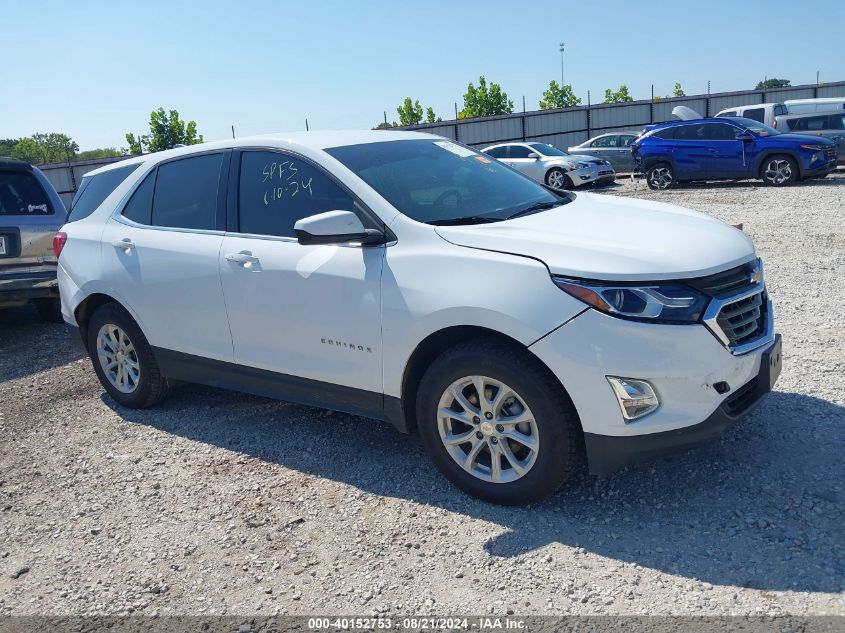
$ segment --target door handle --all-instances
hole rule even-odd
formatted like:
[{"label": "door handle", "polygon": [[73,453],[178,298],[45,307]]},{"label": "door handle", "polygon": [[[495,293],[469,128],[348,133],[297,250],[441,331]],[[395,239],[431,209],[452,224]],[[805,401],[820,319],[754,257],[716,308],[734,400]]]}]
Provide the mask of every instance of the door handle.
[{"label": "door handle", "polygon": [[127,253],[135,249],[135,245],[130,238],[124,238],[119,240],[117,239],[111,242],[113,247],[124,250]]},{"label": "door handle", "polygon": [[225,255],[226,260],[230,262],[239,264],[245,268],[250,268],[255,264],[259,263],[259,258],[246,251],[242,251],[238,253],[232,253]]}]

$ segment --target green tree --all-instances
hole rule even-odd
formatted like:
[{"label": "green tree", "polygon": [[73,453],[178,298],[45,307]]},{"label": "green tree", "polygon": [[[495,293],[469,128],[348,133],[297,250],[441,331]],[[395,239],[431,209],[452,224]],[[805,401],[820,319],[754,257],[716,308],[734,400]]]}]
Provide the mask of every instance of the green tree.
[{"label": "green tree", "polygon": [[83,151],[78,153],[75,158],[77,160],[89,160],[103,158],[121,157],[125,153],[115,148],[97,148],[95,149]]},{"label": "green tree", "polygon": [[676,82],[674,87],[673,96],[676,97],[682,97],[686,96],[686,95],[680,83]]},{"label": "green tree", "polygon": [[548,90],[544,91],[543,97],[540,101],[539,105],[542,110],[557,108],[573,107],[581,104],[581,99],[574,95],[571,85],[559,85],[554,79],[550,83]]},{"label": "green tree", "polygon": [[380,123],[375,127],[372,129],[378,130],[391,129],[397,127],[398,127],[399,124],[394,121],[393,123],[389,123],[385,121]]},{"label": "green tree", "polygon": [[39,164],[68,161],[74,159],[79,149],[78,144],[65,134],[59,133],[37,133],[32,136],[20,139],[11,150],[11,156],[32,164]]},{"label": "green tree", "polygon": [[755,88],[756,90],[760,90],[783,87],[787,87],[791,85],[790,80],[773,78],[771,79],[766,79],[763,81],[758,82]]},{"label": "green tree", "polygon": [[4,156],[9,157],[13,156],[13,149],[20,139],[0,139],[0,156]]},{"label": "green tree", "polygon": [[426,110],[426,122],[428,123],[432,123],[436,122],[437,118],[433,108],[429,107]]},{"label": "green tree", "polygon": [[489,90],[484,76],[480,76],[478,89],[471,82],[464,97],[464,108],[459,114],[459,118],[467,118],[489,116],[512,113],[513,109],[513,103],[497,83],[490,83]]},{"label": "green tree", "polygon": [[203,136],[197,134],[197,126],[194,120],[186,122],[180,118],[178,111],[172,110],[165,112],[164,107],[150,113],[150,134],[137,136],[128,132],[125,137],[129,145],[129,151],[133,154],[140,154],[145,150],[151,152],[166,150],[178,145],[191,145],[203,142]]},{"label": "green tree", "polygon": [[403,103],[397,109],[400,125],[412,125],[419,124],[423,119],[423,109],[418,100],[413,103],[410,97],[406,97]]},{"label": "green tree", "polygon": [[606,89],[604,103],[616,103],[633,101],[633,98],[629,94],[627,85],[620,85],[619,90],[615,92],[610,89]]}]

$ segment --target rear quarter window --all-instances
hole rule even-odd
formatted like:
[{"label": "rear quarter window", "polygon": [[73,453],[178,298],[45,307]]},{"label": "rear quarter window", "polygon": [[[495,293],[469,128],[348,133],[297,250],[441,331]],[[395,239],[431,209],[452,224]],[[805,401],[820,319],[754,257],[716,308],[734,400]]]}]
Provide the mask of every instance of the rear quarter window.
[{"label": "rear quarter window", "polygon": [[40,183],[32,173],[13,171],[0,172],[0,216],[35,216],[52,215],[54,210],[47,194]]},{"label": "rear quarter window", "polygon": [[671,127],[655,131],[651,136],[665,140],[671,140],[675,138],[675,134],[677,127]]},{"label": "rear quarter window", "polygon": [[92,176],[85,176],[76,195],[73,200],[67,222],[74,222],[85,218],[91,215],[114,190],[133,172],[141,165],[137,164],[114,169]]}]

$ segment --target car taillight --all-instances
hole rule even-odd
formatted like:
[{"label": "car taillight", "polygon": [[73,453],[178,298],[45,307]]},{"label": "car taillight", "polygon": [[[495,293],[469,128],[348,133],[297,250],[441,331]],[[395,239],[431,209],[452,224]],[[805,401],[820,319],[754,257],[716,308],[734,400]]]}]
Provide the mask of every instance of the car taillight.
[{"label": "car taillight", "polygon": [[67,234],[63,232],[59,232],[54,235],[53,240],[53,251],[56,257],[58,258],[67,240]]},{"label": "car taillight", "polygon": [[775,130],[777,128],[777,124],[778,124],[777,120],[774,120],[772,124],[772,126]]}]

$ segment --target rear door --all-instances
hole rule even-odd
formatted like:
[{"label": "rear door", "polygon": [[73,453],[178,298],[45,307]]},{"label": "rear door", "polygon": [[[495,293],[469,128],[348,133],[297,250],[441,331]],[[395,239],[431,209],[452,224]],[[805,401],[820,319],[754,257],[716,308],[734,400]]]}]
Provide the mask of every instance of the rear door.
[{"label": "rear door", "polygon": [[609,160],[615,165],[619,155],[617,144],[617,135],[606,135],[597,138],[592,142],[588,153],[602,159]]},{"label": "rear door", "polygon": [[705,123],[694,123],[675,127],[675,132],[672,155],[675,163],[676,173],[676,178],[681,180],[704,179],[708,178],[708,171],[711,155],[711,143],[705,136]]},{"label": "rear door", "polygon": [[102,236],[102,259],[105,279],[115,294],[138,320],[151,345],[160,350],[232,362],[232,344],[219,276],[219,255],[225,228],[225,203],[230,151],[194,155],[161,163],[142,179],[123,209],[108,220]]},{"label": "rear door", "polygon": [[616,157],[611,161],[617,171],[634,171],[635,163],[632,152],[631,146],[638,136],[631,134],[620,134],[617,138],[617,146]]},{"label": "rear door", "polygon": [[837,144],[838,158],[838,164],[845,162],[845,112],[839,112],[829,115],[829,118],[825,135]]},{"label": "rear door", "polygon": [[280,374],[272,378],[289,398],[302,402],[319,401],[319,388],[348,400],[346,410],[379,409],[383,391],[381,327],[381,280],[385,246],[363,246],[359,244],[299,245],[292,228],[297,220],[327,211],[343,210],[356,212],[366,226],[375,227],[372,220],[347,189],[315,163],[296,154],[266,149],[254,149],[235,154],[229,206],[230,229],[223,242],[219,264],[234,345],[235,363]]}]

